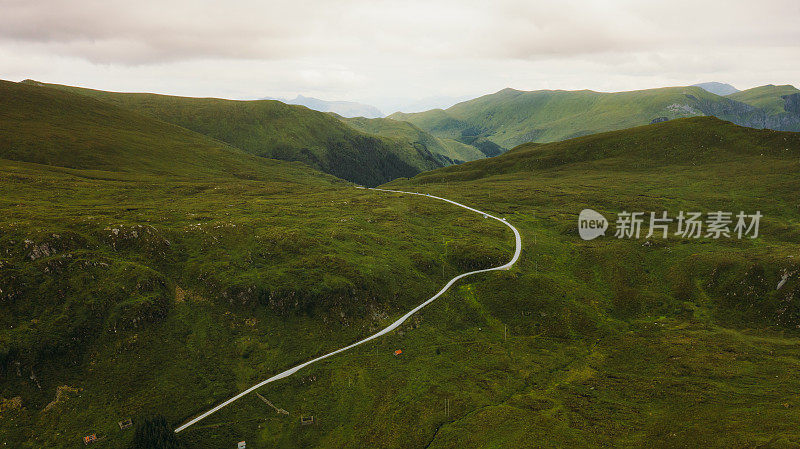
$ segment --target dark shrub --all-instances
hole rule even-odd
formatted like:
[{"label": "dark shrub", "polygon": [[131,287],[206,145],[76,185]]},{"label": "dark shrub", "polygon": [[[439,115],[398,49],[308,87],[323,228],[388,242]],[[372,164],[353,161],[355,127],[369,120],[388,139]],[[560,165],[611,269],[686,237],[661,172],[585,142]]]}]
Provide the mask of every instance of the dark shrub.
[{"label": "dark shrub", "polygon": [[160,415],[156,415],[145,419],[136,427],[132,444],[130,449],[184,449],[183,445],[178,439],[164,417]]}]

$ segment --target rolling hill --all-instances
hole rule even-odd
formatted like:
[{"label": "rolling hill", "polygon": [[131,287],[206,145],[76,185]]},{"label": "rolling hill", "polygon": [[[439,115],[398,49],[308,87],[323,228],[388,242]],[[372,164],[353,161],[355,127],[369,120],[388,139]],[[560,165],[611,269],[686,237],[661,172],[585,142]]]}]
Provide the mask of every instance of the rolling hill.
[{"label": "rolling hill", "polygon": [[425,148],[432,153],[444,156],[454,163],[459,163],[484,158],[488,156],[477,148],[452,139],[440,138],[435,137],[410,123],[402,121],[389,119],[341,118],[345,123],[358,130],[371,134],[393,139],[400,139],[413,145]]},{"label": "rolling hill", "polygon": [[344,179],[365,185],[375,185],[399,177],[412,176],[422,171],[447,165],[449,161],[423,148],[354,130],[332,116],[300,106],[289,105],[273,100],[239,101],[208,98],[191,98],[142,93],[119,93],[26,81],[28,85],[55,88],[90,97],[203,134],[260,157],[303,162],[314,168]]},{"label": "rolling hill", "polygon": [[282,172],[281,179],[325,179],[324,175],[300,164],[291,164],[257,157],[208,137],[89,97],[51,88],[4,81],[0,83],[0,158],[66,168],[156,176],[189,177],[201,176],[237,177],[245,179],[262,179],[274,177]]},{"label": "rolling hill", "polygon": [[[466,447],[789,447],[800,438],[800,380],[795,376],[800,336],[800,203],[800,134],[740,127],[712,117],[694,117],[548,143],[527,143],[501,155],[391,181],[387,186],[441,195],[506,218],[522,232],[523,253],[513,270],[467,278],[396,331],[258,391],[290,415],[278,414],[256,396],[249,396],[178,436],[187,449],[231,448],[244,439],[249,447],[461,448]],[[9,447],[74,448],[84,435],[97,434],[101,447],[128,449],[135,431],[117,425],[129,417],[137,427],[148,416],[161,415],[173,426],[270,375],[372,333],[434,293],[457,272],[505,263],[513,250],[511,232],[478,216],[424,197],[363,190],[301,164],[259,158],[198,133],[110,103],[50,88],[2,83],[0,167],[0,395],[0,434]],[[588,207],[610,218],[623,211],[742,211],[763,213],[759,238],[615,238],[612,233],[589,242],[579,239],[577,214]],[[423,135],[404,125],[384,131],[413,141]],[[314,416],[315,426],[301,425],[300,417]],[[359,125],[379,128],[384,121]]]},{"label": "rolling hill", "polygon": [[626,92],[606,93],[590,91],[523,91],[508,89],[458,104],[445,110],[435,110],[413,114],[392,114],[390,118],[408,121],[438,137],[454,139],[477,138],[486,139],[504,148],[510,148],[526,142],[551,142],[594,133],[624,128],[683,117],[702,116],[713,116],[745,126],[793,131],[800,130],[800,122],[791,117],[778,116],[759,107],[726,97],[721,97],[696,86],[652,89]]},{"label": "rolling hill", "polygon": [[[301,163],[261,158],[185,128],[84,95],[42,86],[0,81],[0,293],[0,439],[10,447],[68,448],[83,445],[82,436],[97,434],[103,447],[129,448],[134,429],[121,429],[118,422],[130,417],[136,426],[153,414],[163,415],[174,424],[265,373],[350,342],[406,310],[466,264],[490,264],[504,255],[508,243],[472,214],[391,197],[378,197]],[[458,240],[465,237],[483,247],[479,260]],[[186,439],[192,447],[221,446],[224,435],[205,442]],[[295,416],[301,408],[287,405]]]},{"label": "rolling hill", "polygon": [[771,114],[782,114],[787,113],[800,114],[800,90],[790,85],[783,85],[779,86],[771,85],[766,85],[731,94],[726,97],[760,108]]},{"label": "rolling hill", "polygon": [[[511,372],[519,366],[518,383],[487,374],[490,386],[477,395],[466,392],[452,396],[465,405],[465,412],[438,428],[426,448],[485,447],[726,447],[791,446],[800,434],[790,423],[800,417],[795,396],[784,394],[800,385],[789,372],[800,354],[795,346],[800,336],[800,308],[795,300],[800,292],[800,205],[796,196],[800,188],[800,134],[740,127],[711,117],[696,117],[543,144],[525,144],[497,157],[448,167],[390,183],[391,188],[426,192],[497,212],[520,229],[525,248],[518,272],[462,288],[461,305],[476,316],[476,333],[494,333],[493,343],[470,348],[471,352],[503,354]],[[673,222],[669,238],[648,237],[649,213],[666,211],[673,220],[680,211],[721,211],[763,213],[759,238],[683,238],[673,234],[677,229]],[[578,237],[578,213],[587,207],[600,212],[611,222],[607,234],[589,242]],[[640,238],[616,238],[616,216],[624,211],[646,213]],[[485,397],[505,386],[509,388],[492,400]],[[457,319],[448,330],[458,336]],[[787,423],[764,429],[765,422]]]},{"label": "rolling hill", "polygon": [[529,143],[518,146],[499,157],[468,163],[424,173],[413,178],[414,183],[424,183],[429,180],[444,179],[475,179],[496,174],[509,174],[519,172],[534,172],[538,169],[548,169],[582,163],[602,163],[599,161],[612,161],[615,167],[650,169],[672,165],[704,165],[760,158],[766,156],[790,160],[797,156],[800,145],[800,133],[780,132],[769,130],[756,130],[732,124],[713,117],[698,117],[676,120],[622,130],[595,134],[546,144]]}]

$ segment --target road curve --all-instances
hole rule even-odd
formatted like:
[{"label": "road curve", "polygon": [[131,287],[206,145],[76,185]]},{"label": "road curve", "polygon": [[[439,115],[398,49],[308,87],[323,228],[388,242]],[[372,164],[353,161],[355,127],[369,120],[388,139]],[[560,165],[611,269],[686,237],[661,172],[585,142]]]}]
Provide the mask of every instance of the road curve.
[{"label": "road curve", "polygon": [[448,199],[427,194],[386,189],[370,188],[368,190],[424,196],[447,202],[501,222],[512,230],[515,236],[515,251],[511,261],[501,266],[467,272],[454,277],[440,290],[433,296],[407,313],[384,329],[359,341],[293,367],[271,377],[243,391],[176,428],[175,434],[200,421],[237,400],[267,384],[290,376],[301,369],[334,355],[348,350],[379,337],[392,331],[421,309],[437,299],[459,280],[470,275],[492,271],[510,269],[517,261],[521,252],[521,237],[519,231],[505,220]]}]

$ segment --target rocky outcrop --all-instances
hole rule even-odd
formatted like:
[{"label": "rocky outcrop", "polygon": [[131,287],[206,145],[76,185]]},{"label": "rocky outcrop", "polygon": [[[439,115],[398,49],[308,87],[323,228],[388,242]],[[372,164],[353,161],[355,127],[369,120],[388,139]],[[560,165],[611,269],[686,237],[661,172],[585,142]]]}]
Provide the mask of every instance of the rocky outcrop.
[{"label": "rocky outcrop", "polygon": [[43,412],[47,412],[53,409],[63,402],[67,399],[72,395],[80,393],[81,389],[79,388],[75,388],[65,385],[57,387],[56,395],[53,401],[46,405],[42,411]]},{"label": "rocky outcrop", "polygon": [[[800,131],[800,113],[792,112],[788,109],[786,113],[776,114],[768,114],[765,110],[737,101],[729,99],[710,101],[697,98],[691,95],[686,96],[693,104],[695,109],[706,115],[714,116],[742,126],[760,129],[770,129],[784,131]],[[788,108],[800,108],[800,94],[785,96]]]},{"label": "rocky outcrop", "polygon": [[782,96],[782,98],[785,101],[784,108],[786,112],[800,115],[800,93],[794,93],[794,94]]}]

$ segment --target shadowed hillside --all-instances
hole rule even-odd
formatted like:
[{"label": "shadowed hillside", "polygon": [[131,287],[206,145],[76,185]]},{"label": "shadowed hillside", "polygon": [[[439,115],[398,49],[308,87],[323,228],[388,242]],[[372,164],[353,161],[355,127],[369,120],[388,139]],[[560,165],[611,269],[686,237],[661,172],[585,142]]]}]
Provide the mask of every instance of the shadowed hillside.
[{"label": "shadowed hillside", "polygon": [[412,181],[422,183],[434,180],[474,179],[486,176],[556,168],[578,163],[596,163],[603,167],[607,165],[615,169],[653,169],[666,166],[694,166],[744,160],[751,157],[757,160],[763,157],[791,160],[798,155],[797,149],[800,144],[800,133],[780,132],[769,130],[756,130],[738,126],[712,117],[698,117],[671,121],[623,130],[596,134],[547,144],[531,143],[520,145],[499,157],[436,170],[418,175]]},{"label": "shadowed hillside", "polygon": [[[342,120],[353,128],[372,134],[384,137],[403,140],[415,146],[420,146],[426,148],[433,153],[443,156],[456,163],[484,158],[488,156],[475,147],[451,139],[437,138],[413,125],[407,122],[382,118],[378,119],[352,118],[343,118]],[[497,154],[489,154],[492,156]]]},{"label": "shadowed hillside", "polygon": [[776,85],[766,85],[731,94],[727,96],[728,98],[754,106],[763,109],[769,113],[778,115],[787,113],[795,116],[800,115],[800,90],[790,85],[774,86]]},{"label": "shadowed hillside", "polygon": [[[448,161],[422,147],[415,147],[405,142],[387,139],[354,130],[332,116],[300,106],[288,105],[275,100],[240,101],[207,98],[193,98],[141,93],[118,93],[56,85],[45,85],[101,100],[208,136],[260,157],[303,162],[317,169],[341,178],[364,185],[375,185],[402,176],[412,176],[422,171],[448,165]],[[41,84],[29,80],[28,85]]]},{"label": "shadowed hillside", "polygon": [[776,115],[776,111],[763,109],[759,106],[736,100],[747,91],[724,97],[716,95],[696,86],[609,93],[589,91],[522,91],[507,89],[458,104],[446,110],[435,110],[413,114],[393,114],[390,118],[408,121],[438,137],[463,139],[467,136],[486,139],[507,149],[526,142],[551,142],[600,132],[626,128],[683,117],[702,116],[713,116],[744,126],[793,131],[800,131],[800,115],[795,114],[790,117]]}]

